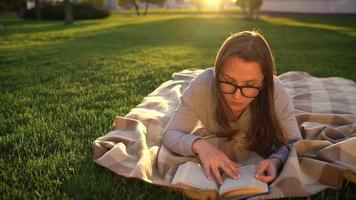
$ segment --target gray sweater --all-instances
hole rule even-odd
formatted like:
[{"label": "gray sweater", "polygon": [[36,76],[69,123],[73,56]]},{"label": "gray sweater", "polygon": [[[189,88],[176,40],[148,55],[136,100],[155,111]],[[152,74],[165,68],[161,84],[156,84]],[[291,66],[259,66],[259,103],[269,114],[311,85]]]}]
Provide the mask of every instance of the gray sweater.
[{"label": "gray sweater", "polygon": [[[177,108],[174,112],[165,130],[165,134],[163,140],[163,144],[172,151],[180,155],[187,156],[193,156],[192,147],[193,142],[201,137],[203,135],[191,134],[197,127],[205,127],[206,133],[215,134],[222,130],[216,120],[216,109],[217,97],[214,89],[215,85],[214,71],[212,68],[208,68],[194,78],[188,87],[184,91]],[[301,137],[294,114],[294,108],[284,87],[277,77],[274,77],[274,89],[275,109],[277,117],[278,118],[286,136],[289,140],[289,145],[290,145],[302,138]],[[248,134],[249,132],[250,109],[247,107],[238,120],[229,124],[240,133]],[[288,148],[283,146],[271,154],[269,158],[279,158],[283,163],[287,159],[289,152]]]}]

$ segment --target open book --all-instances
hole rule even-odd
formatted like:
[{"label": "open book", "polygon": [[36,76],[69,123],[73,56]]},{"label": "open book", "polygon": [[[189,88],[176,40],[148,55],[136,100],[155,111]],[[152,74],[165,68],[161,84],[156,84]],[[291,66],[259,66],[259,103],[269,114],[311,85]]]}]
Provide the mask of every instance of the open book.
[{"label": "open book", "polygon": [[248,165],[239,167],[240,178],[236,179],[229,178],[226,174],[222,174],[223,182],[220,186],[213,180],[209,180],[205,174],[203,168],[200,164],[194,162],[188,161],[179,166],[176,173],[173,178],[172,183],[195,188],[203,190],[214,190],[218,191],[219,195],[225,198],[235,197],[242,198],[268,192],[268,185],[258,180],[254,177],[256,165]]}]

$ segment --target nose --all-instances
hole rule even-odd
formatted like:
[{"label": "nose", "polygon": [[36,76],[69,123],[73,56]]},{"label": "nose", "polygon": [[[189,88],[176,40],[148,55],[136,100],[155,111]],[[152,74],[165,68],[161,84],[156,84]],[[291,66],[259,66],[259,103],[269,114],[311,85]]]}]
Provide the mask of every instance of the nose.
[{"label": "nose", "polygon": [[240,88],[236,88],[238,89],[235,91],[236,92],[232,94],[233,98],[236,99],[240,99],[242,97],[241,90]]}]

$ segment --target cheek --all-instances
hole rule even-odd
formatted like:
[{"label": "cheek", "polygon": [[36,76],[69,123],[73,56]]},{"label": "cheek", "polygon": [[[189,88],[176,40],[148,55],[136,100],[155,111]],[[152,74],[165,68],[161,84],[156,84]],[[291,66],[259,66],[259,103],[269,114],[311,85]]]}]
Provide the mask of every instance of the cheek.
[{"label": "cheek", "polygon": [[246,104],[248,105],[255,99],[251,98],[247,98],[246,100]]}]

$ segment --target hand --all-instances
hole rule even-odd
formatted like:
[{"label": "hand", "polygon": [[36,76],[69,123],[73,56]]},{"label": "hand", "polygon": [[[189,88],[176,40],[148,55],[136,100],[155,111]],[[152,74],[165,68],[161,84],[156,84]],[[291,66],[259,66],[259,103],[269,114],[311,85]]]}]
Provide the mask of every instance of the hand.
[{"label": "hand", "polygon": [[236,179],[241,176],[236,172],[237,168],[241,166],[240,165],[232,161],[220,150],[206,141],[201,139],[198,139],[193,143],[192,148],[193,153],[199,154],[198,155],[203,165],[205,173],[210,181],[213,174],[216,181],[220,184],[222,184],[222,179],[219,170],[219,168],[223,170],[226,174],[232,178]]},{"label": "hand", "polygon": [[276,179],[278,170],[281,166],[282,165],[282,161],[280,159],[276,158],[271,158],[273,159],[267,159],[260,161],[257,169],[256,170],[255,177],[263,182],[268,183],[270,183]]}]

